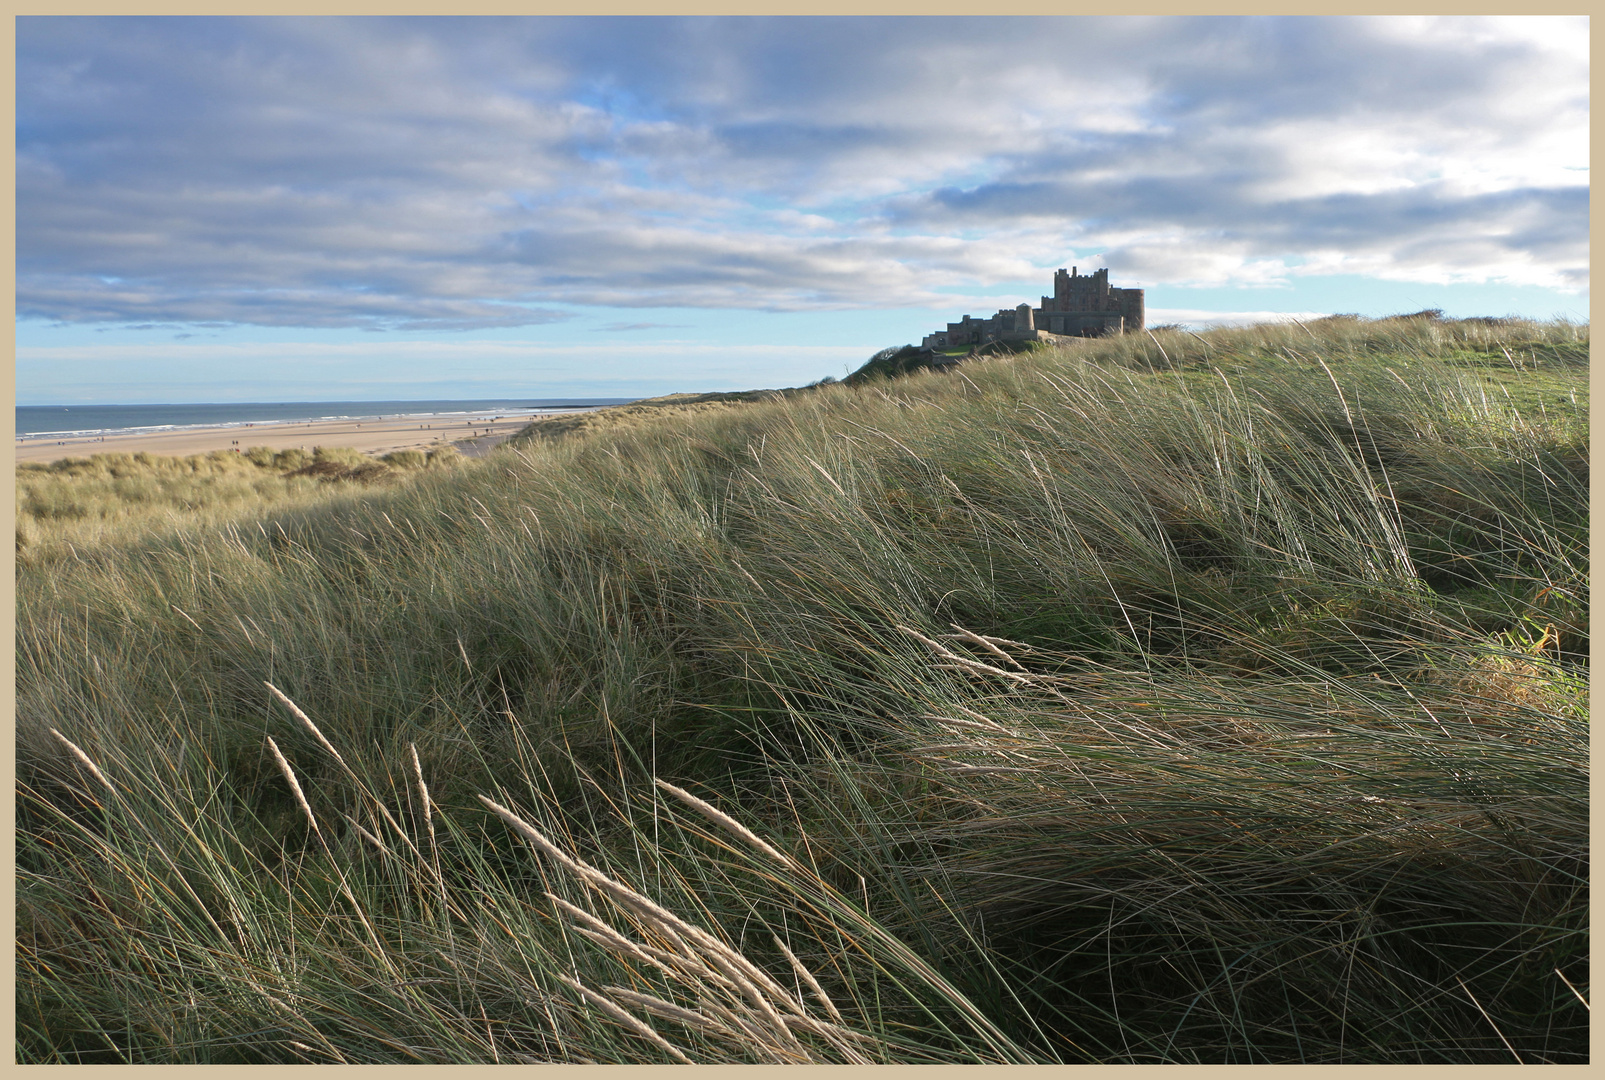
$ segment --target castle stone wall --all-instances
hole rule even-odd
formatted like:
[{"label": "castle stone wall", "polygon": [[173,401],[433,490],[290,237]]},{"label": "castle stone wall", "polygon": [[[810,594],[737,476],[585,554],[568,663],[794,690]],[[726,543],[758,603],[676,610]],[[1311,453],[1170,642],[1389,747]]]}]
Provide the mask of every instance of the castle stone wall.
[{"label": "castle stone wall", "polygon": [[968,315],[923,338],[922,348],[949,349],[983,345],[995,341],[1047,340],[1050,336],[1103,336],[1145,329],[1145,302],[1143,289],[1110,288],[1107,268],[1082,277],[1074,267],[1055,271],[1053,296],[1042,296],[1040,307],[1034,309],[1028,304],[1001,310],[987,319],[975,319]]}]

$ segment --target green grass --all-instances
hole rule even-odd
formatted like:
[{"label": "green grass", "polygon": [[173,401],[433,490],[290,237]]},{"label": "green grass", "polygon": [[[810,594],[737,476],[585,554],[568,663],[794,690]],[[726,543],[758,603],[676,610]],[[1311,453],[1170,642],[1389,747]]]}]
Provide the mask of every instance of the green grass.
[{"label": "green grass", "polygon": [[239,453],[220,451],[180,458],[152,454],[106,453],[17,466],[15,494],[16,552],[20,563],[79,549],[128,542],[159,530],[184,531],[280,507],[305,506],[339,497],[339,482],[367,485],[395,483],[419,468],[448,466],[459,458],[454,446],[430,451],[397,451],[376,460],[348,447],[276,450],[258,445]]},{"label": "green grass", "polygon": [[559,1061],[1586,1062],[1587,904],[1587,327],[1406,317],[1103,339],[903,378],[598,413],[558,439],[534,432],[488,458],[391,486],[329,485],[127,530],[95,547],[45,535],[18,569],[18,1057],[28,1061]]}]

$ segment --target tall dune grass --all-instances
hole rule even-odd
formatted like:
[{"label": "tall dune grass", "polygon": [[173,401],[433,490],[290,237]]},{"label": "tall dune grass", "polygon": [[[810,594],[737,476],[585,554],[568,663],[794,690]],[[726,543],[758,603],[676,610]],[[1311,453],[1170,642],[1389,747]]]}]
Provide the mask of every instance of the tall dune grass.
[{"label": "tall dune grass", "polygon": [[857,387],[823,385],[807,393],[520,442],[480,463],[356,497],[40,559],[19,569],[19,1054],[35,1061],[839,1061],[1578,1062],[1586,1060],[1587,327],[1419,318],[1123,337]]},{"label": "tall dune grass", "polygon": [[272,509],[339,500],[343,492],[330,481],[353,481],[363,485],[393,482],[418,469],[449,466],[458,452],[448,445],[432,452],[400,451],[375,459],[349,448],[273,449],[261,445],[241,452],[219,451],[182,457],[137,453],[102,453],[83,458],[69,457],[48,463],[27,463],[17,467],[15,496],[17,557],[25,563],[59,553],[135,540],[156,531],[191,530],[260,515]]}]

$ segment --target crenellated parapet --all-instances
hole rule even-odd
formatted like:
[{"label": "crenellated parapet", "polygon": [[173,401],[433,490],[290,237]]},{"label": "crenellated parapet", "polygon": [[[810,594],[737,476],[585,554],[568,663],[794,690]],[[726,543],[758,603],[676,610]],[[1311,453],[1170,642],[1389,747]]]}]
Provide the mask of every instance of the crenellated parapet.
[{"label": "crenellated parapet", "polygon": [[1053,296],[1043,296],[1037,309],[1023,303],[1012,309],[1002,309],[987,319],[974,319],[969,315],[923,338],[923,348],[946,349],[982,345],[995,341],[1049,340],[1055,336],[1097,337],[1145,329],[1144,289],[1111,288],[1106,267],[1084,277],[1073,267],[1055,271]]}]

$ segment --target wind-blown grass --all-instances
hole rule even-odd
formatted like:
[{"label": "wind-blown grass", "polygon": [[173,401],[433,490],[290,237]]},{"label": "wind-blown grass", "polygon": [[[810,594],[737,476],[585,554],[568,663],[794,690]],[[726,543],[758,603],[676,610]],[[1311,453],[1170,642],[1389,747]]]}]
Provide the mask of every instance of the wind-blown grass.
[{"label": "wind-blown grass", "polygon": [[19,1052],[25,1060],[456,1061],[1586,1061],[1586,970],[1587,328],[1422,318],[1119,337],[907,378],[757,400],[522,442],[477,464],[331,502],[95,548],[50,547],[19,571]]},{"label": "wind-blown grass", "polygon": [[339,500],[342,493],[329,487],[330,481],[352,481],[365,485],[396,481],[412,470],[450,465],[458,452],[449,446],[430,452],[398,451],[376,460],[346,447],[279,450],[258,446],[239,453],[223,451],[180,457],[136,453],[107,453],[18,466],[15,496],[17,557],[23,564],[59,552],[133,541],[159,530],[189,530],[289,506]]}]

